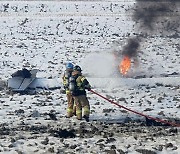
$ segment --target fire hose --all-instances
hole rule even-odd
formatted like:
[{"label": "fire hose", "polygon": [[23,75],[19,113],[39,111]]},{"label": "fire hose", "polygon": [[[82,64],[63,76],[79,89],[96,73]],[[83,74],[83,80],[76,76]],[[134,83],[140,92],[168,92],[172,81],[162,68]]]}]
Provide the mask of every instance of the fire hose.
[{"label": "fire hose", "polygon": [[126,110],[134,113],[147,118],[152,120],[155,121],[166,124],[176,127],[180,127],[180,124],[175,123],[164,120],[157,118],[152,117],[139,112],[133,110],[123,106],[119,104],[118,103],[111,100],[104,96],[103,96],[100,94],[92,90],[90,90],[91,92],[106,100],[112,104],[113,104],[119,107],[120,108],[122,108]]}]

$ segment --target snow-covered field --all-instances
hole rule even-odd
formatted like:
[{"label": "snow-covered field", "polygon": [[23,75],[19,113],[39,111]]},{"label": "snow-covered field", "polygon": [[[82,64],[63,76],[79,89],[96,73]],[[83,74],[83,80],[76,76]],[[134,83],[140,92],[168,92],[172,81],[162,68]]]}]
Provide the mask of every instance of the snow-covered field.
[{"label": "snow-covered field", "polygon": [[[180,141],[179,128],[168,126],[145,126],[145,118],[118,107],[89,92],[87,94],[90,102],[91,108],[90,122],[79,121],[74,117],[70,119],[65,118],[67,102],[65,94],[62,93],[62,89],[50,90],[41,90],[37,93],[33,95],[28,95],[12,94],[5,86],[12,73],[23,67],[31,69],[40,69],[36,77],[50,79],[53,83],[61,84],[61,78],[65,63],[70,61],[81,66],[84,74],[87,78],[95,91],[112,100],[126,107],[153,117],[164,119],[168,120],[172,122],[180,123],[180,46],[180,38],[179,34],[180,30],[179,21],[180,2],[173,1],[176,5],[168,13],[163,15],[159,14],[160,18],[150,20],[151,25],[142,24],[133,18],[134,13],[147,5],[151,5],[155,2],[147,2],[130,0],[96,1],[0,1],[0,8],[0,91],[0,153],[20,153],[28,153],[92,153],[105,154],[126,153],[134,154],[138,153],[149,154],[176,154],[180,153]],[[132,57],[132,67],[125,78],[119,73],[118,66],[122,58],[122,53],[130,38],[134,39],[141,34],[140,46],[138,49],[136,57]],[[57,120],[53,120],[52,115],[56,116]]]}]

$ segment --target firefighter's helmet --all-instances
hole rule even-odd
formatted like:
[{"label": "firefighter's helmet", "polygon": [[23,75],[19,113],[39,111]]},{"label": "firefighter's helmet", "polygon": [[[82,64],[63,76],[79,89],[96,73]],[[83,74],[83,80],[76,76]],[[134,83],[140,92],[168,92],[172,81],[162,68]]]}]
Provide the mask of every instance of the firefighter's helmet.
[{"label": "firefighter's helmet", "polygon": [[77,66],[74,66],[73,70],[76,71],[81,72],[82,71],[80,66],[76,65]]},{"label": "firefighter's helmet", "polygon": [[69,63],[66,64],[66,69],[73,69],[74,65],[73,64],[69,62]]}]

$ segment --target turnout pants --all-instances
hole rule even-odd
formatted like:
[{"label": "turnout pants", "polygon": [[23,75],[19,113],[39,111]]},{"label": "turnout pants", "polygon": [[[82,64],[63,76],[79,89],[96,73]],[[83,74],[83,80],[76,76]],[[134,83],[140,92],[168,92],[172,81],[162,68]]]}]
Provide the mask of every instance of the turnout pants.
[{"label": "turnout pants", "polygon": [[85,95],[81,95],[79,96],[75,96],[73,97],[76,105],[76,113],[77,119],[81,120],[82,118],[82,109],[83,111],[83,115],[89,117],[90,111],[90,107],[89,102],[86,96]]},{"label": "turnout pants", "polygon": [[67,117],[72,117],[73,115],[74,113],[75,115],[76,109],[73,96],[71,96],[73,95],[69,93],[68,95],[67,93],[67,100],[68,104],[67,111]]}]

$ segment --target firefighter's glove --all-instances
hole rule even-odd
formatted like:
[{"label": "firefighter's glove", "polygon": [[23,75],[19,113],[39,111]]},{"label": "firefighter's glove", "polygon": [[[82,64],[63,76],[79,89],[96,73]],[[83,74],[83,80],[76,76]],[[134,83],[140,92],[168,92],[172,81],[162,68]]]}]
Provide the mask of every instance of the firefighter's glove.
[{"label": "firefighter's glove", "polygon": [[86,89],[89,91],[91,90],[91,87],[88,85],[86,85],[85,88]]},{"label": "firefighter's glove", "polygon": [[66,84],[65,86],[64,84],[64,89],[68,89],[69,85],[70,84]]}]

